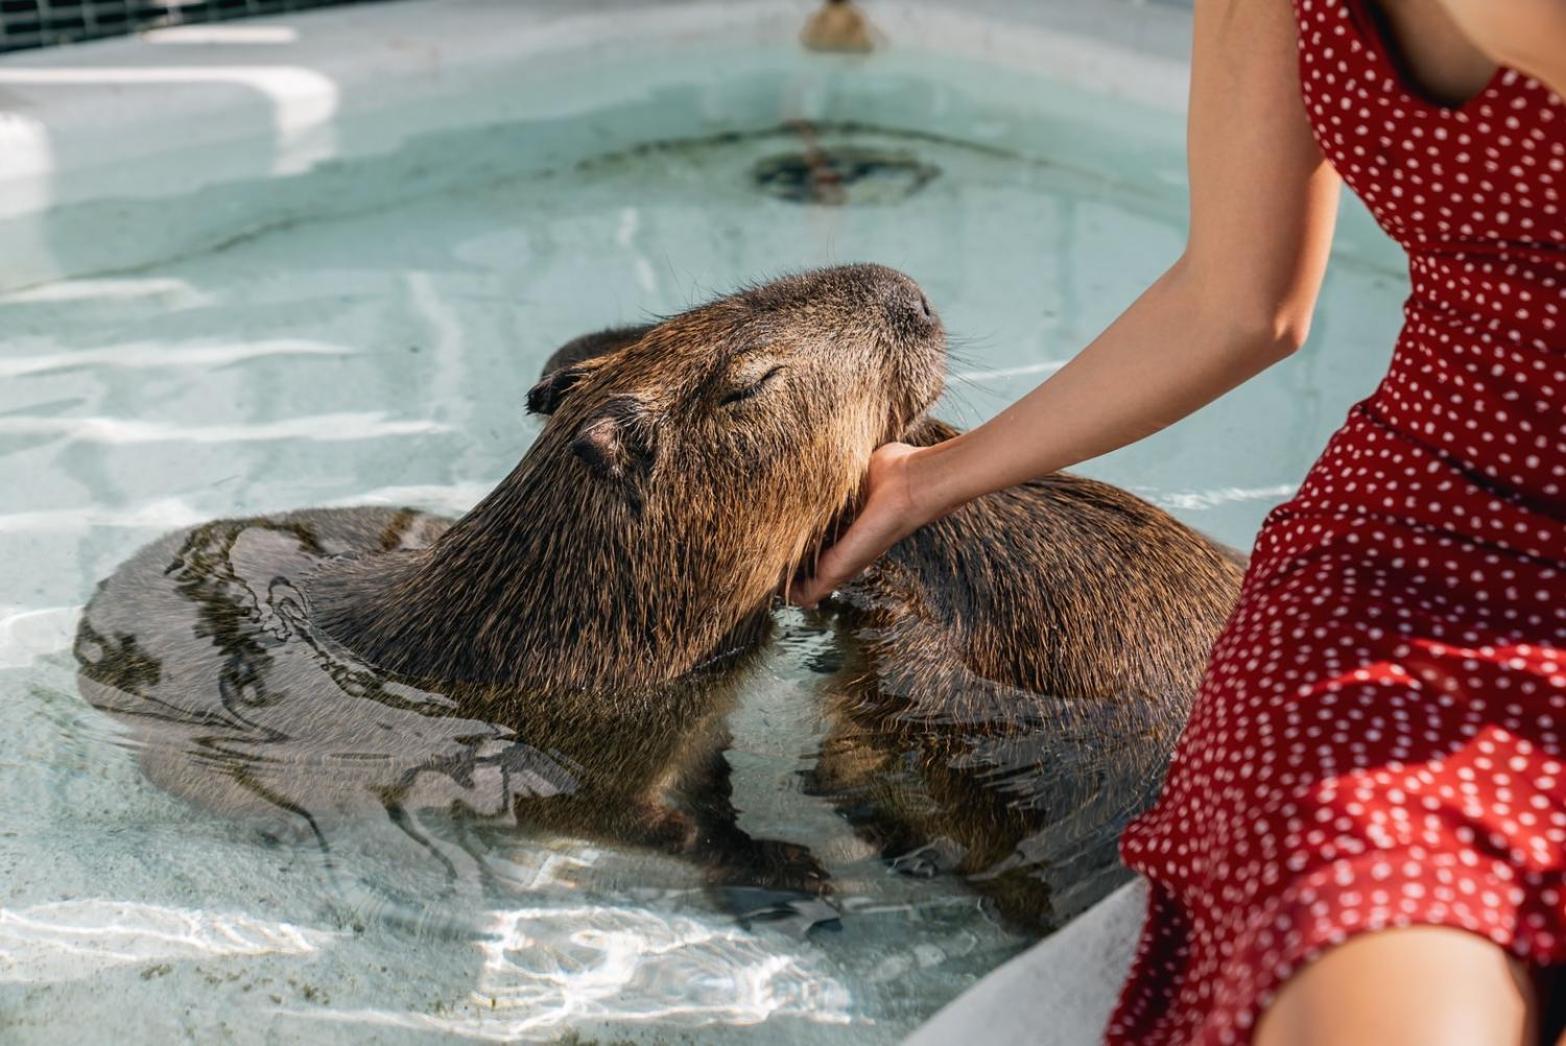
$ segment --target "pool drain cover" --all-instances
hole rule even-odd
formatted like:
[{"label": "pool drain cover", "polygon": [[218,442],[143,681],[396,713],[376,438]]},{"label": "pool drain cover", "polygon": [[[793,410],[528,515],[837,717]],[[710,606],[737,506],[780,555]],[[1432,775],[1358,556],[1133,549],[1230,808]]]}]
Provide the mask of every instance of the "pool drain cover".
[{"label": "pool drain cover", "polygon": [[799,151],[762,159],[753,168],[752,177],[755,185],[764,193],[790,202],[834,205],[891,203],[907,198],[920,190],[940,173],[937,167],[920,161],[906,153],[849,145],[837,146],[811,146]]}]

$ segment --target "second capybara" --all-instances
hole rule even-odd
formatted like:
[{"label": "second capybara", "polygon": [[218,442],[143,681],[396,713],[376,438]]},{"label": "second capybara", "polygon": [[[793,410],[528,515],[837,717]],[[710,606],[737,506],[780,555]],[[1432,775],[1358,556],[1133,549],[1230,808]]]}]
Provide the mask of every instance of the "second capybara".
[{"label": "second capybara", "polygon": [[[897,868],[913,874],[953,873],[966,877],[1011,921],[1049,929],[1094,902],[1124,877],[1114,849],[1120,830],[1157,792],[1173,744],[1182,728],[1212,644],[1237,599],[1245,558],[1187,527],[1147,502],[1107,483],[1062,473],[975,500],[903,540],[826,605],[841,643],[843,666],[822,689],[832,727],[810,776],[810,790],[833,801]],[[573,339],[545,363],[544,372],[637,347],[654,327],[618,327]],[[897,434],[901,440],[924,446],[953,436],[958,429],[922,416]]]}]

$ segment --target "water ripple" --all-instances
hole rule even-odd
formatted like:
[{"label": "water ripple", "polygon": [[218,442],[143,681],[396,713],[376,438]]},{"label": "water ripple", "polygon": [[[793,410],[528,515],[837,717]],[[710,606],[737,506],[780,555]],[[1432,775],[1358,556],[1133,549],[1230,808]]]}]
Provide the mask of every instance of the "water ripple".
[{"label": "water ripple", "polygon": [[0,417],[0,435],[59,435],[74,441],[120,444],[135,444],[160,442],[223,443],[300,439],[324,442],[371,440],[391,436],[420,435],[450,431],[450,426],[427,420],[387,420],[384,412],[322,414],[248,424],[190,426],[145,420],[103,417],[56,418],[40,417]]},{"label": "water ripple", "polygon": [[93,302],[170,296],[186,306],[211,304],[214,299],[209,295],[199,292],[186,280],[164,277],[115,277],[70,279],[0,294],[0,304],[32,304]]},{"label": "water ripple", "polygon": [[20,909],[0,909],[0,982],[37,983],[85,978],[109,967],[160,961],[277,954],[307,957],[328,944],[337,935],[284,923],[259,920],[240,913],[215,913],[108,899],[85,899],[36,905]]},{"label": "water ripple", "polygon": [[330,1012],[288,1011],[293,1016],[439,1031],[488,1040],[551,1040],[574,1028],[601,1023],[654,1024],[658,1026],[756,1025],[775,1017],[793,1017],[826,1024],[849,1024],[851,995],[841,981],[818,969],[818,960],[789,948],[783,939],[748,931],[733,925],[650,911],[587,905],[561,908],[525,908],[494,912],[487,936],[478,943],[484,962],[467,1006],[438,1014],[369,1010]]},{"label": "water ripple", "polygon": [[[75,605],[37,608],[24,608],[0,605],[0,668],[29,666],[38,656],[60,650],[68,646],[81,608]],[[1,530],[5,517],[0,517]]]},{"label": "water ripple", "polygon": [[158,368],[220,367],[257,358],[300,355],[341,356],[354,355],[354,350],[328,343],[302,339],[285,338],[260,340],[239,344],[215,344],[186,347],[171,346],[166,342],[140,342],[111,345],[95,349],[50,353],[0,359],[0,378],[12,377],[86,367],[109,367],[125,369]]},{"label": "water ripple", "polygon": [[1013,377],[1052,374],[1065,366],[1068,361],[1046,361],[997,369],[964,371],[954,372],[950,377],[955,381],[972,381],[979,382]]},{"label": "water ripple", "polygon": [[1277,484],[1261,487],[1227,487],[1198,491],[1157,493],[1149,496],[1152,502],[1165,509],[1194,511],[1209,509],[1228,503],[1286,498],[1294,494],[1297,488],[1295,484]]}]

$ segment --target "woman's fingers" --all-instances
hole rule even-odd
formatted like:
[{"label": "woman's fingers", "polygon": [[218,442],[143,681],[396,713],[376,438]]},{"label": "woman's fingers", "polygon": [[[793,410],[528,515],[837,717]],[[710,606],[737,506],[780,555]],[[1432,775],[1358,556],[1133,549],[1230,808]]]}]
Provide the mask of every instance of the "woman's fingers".
[{"label": "woman's fingers", "polygon": [[811,608],[836,589],[856,576],[899,540],[918,527],[924,521],[918,518],[908,487],[906,463],[915,448],[893,442],[878,449],[872,457],[865,482],[865,502],[854,522],[818,560],[814,576],[807,579],[792,594],[793,602]]},{"label": "woman's fingers", "polygon": [[837,588],[855,576],[885,549],[874,549],[874,543],[862,539],[860,532],[864,521],[862,516],[819,559],[814,576],[807,578],[792,598],[800,606],[813,607]]}]

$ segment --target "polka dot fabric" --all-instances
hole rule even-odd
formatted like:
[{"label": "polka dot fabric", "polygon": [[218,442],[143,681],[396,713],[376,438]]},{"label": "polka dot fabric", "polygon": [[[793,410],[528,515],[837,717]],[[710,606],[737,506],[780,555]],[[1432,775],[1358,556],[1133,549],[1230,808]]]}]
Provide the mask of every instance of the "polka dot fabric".
[{"label": "polka dot fabric", "polygon": [[1389,374],[1333,438],[1294,499],[1272,512],[1261,531],[1239,605],[1220,640],[1157,805],[1126,831],[1122,856],[1151,882],[1148,918],[1132,973],[1107,1032],[1111,1043],[1243,1043],[1286,978],[1359,931],[1436,924],[1481,934],[1534,965],[1566,962],[1566,314],[1566,103],[1539,82],[1503,68],[1476,98],[1455,109],[1431,104],[1406,86],[1368,15],[1355,0],[1296,0],[1305,109],[1325,155],[1409,255],[1412,291]]}]

